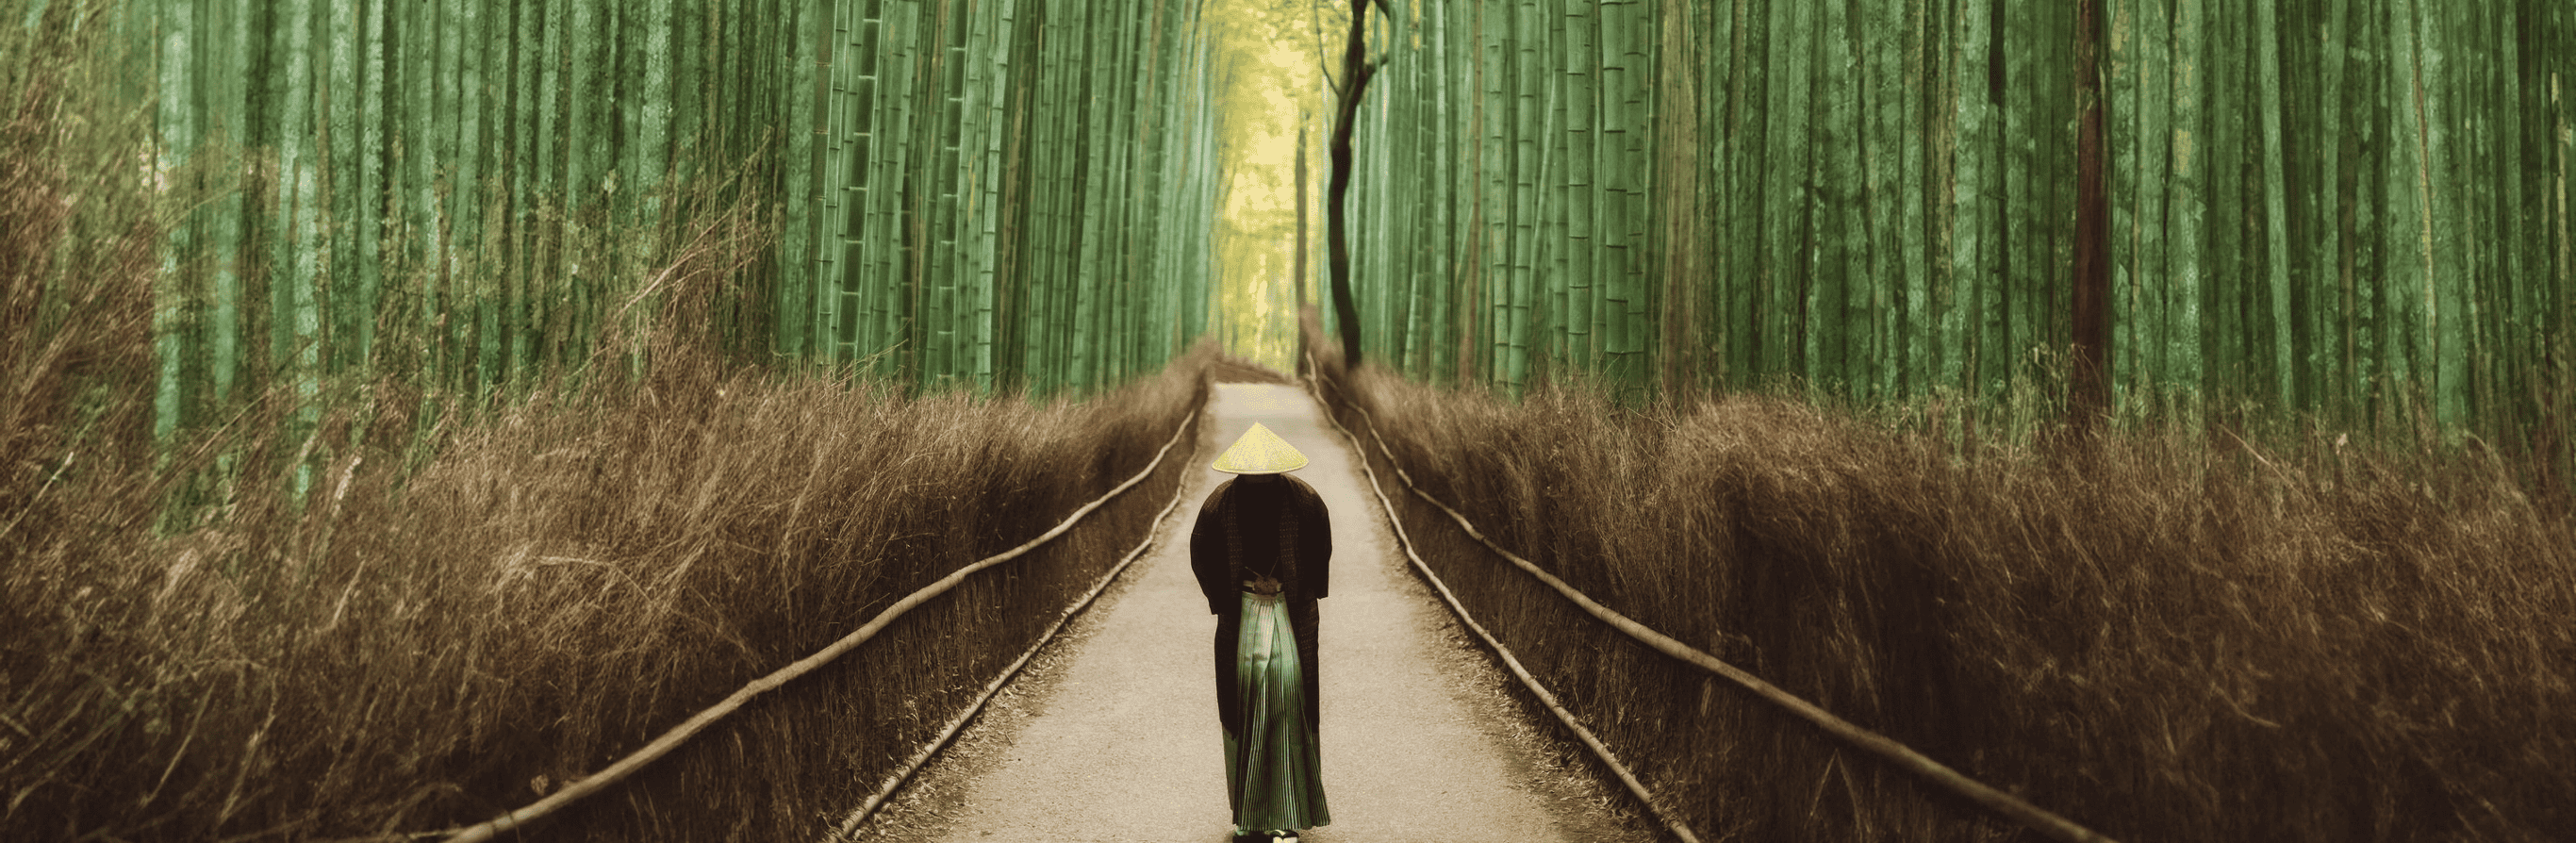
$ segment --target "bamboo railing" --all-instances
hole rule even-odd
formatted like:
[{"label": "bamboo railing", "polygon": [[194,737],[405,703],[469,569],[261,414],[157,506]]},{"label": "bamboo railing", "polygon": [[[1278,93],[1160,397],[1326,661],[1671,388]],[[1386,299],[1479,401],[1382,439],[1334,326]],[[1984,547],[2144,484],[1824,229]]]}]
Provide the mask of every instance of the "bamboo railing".
[{"label": "bamboo railing", "polygon": [[[2065,843],[2113,843],[2109,837],[1969,777],[1894,740],[1853,724],[1722,660],[1609,609],[1528,560],[1494,543],[1454,508],[1422,491],[1395,460],[1391,450],[1375,430],[1374,418],[1365,409],[1352,406],[1368,424],[1370,437],[1408,491],[1449,515],[1469,535],[1603,623],[1668,656],[1727,679],[1772,704],[1815,725],[1839,741],[1872,754],[1935,785],[1969,799],[2003,817]],[[1477,624],[1444,584],[1414,552],[1391,503],[1380,488],[1378,495],[1411,562],[1444,598],[1463,623],[1485,641],[1515,675],[1592,750],[1655,815],[1686,842],[1698,839],[1693,834],[1533,677],[1501,643]],[[1326,398],[1317,392],[1316,399],[1328,408],[1326,416],[1361,453],[1361,467],[1375,490],[1379,485],[1362,443],[1331,414]]]},{"label": "bamboo railing", "polygon": [[[666,754],[753,699],[831,662],[874,637],[902,615],[957,586],[970,575],[1018,557],[1066,533],[1083,518],[1152,475],[1184,435],[1196,429],[1196,412],[1179,426],[1146,467],[1100,497],[1078,508],[1048,531],[1016,547],[965,566],[895,602],[858,629],[813,654],[747,684],[717,704],[694,715],[635,752],[543,799],[472,827],[411,836],[445,836],[448,843],[482,843],[608,788]],[[1088,594],[1071,606],[1041,640],[990,684],[969,710],[957,718],[842,824],[837,834],[847,834],[955,733],[991,695],[1039,649],[1153,542],[1150,531],[1145,543],[1118,564]],[[1181,498],[1179,492],[1157,517],[1157,523],[1171,512]]]}]

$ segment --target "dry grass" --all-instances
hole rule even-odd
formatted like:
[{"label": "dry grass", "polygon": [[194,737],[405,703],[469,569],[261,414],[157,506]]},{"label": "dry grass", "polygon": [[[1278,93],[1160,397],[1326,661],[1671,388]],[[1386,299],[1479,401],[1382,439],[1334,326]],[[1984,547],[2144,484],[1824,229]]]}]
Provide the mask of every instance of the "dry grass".
[{"label": "dry grass", "polygon": [[[669,281],[637,331],[611,332],[582,374],[557,372],[512,404],[466,405],[409,380],[350,375],[280,388],[227,407],[223,422],[155,442],[152,308],[164,224],[188,198],[161,194],[134,177],[149,113],[93,60],[62,20],[22,30],[14,17],[0,27],[7,110],[0,121],[0,593],[0,840],[314,840],[426,831],[483,821],[595,770],[750,680],[839,638],[895,599],[961,565],[1024,541],[1141,468],[1201,403],[1216,355],[1204,347],[1157,377],[1082,401],[908,395],[887,385],[729,364],[706,305],[763,237],[733,213],[691,223],[692,245],[649,275]],[[812,839],[871,789],[1134,542],[1190,469],[1184,457],[1041,550],[972,579],[839,662],[761,700],[623,785],[529,829],[527,839]]]},{"label": "dry grass", "polygon": [[[832,642],[893,600],[958,566],[1018,544],[1142,466],[1198,400],[1197,374],[1185,368],[1090,403],[895,397],[837,382],[733,376],[694,396],[644,393],[582,407],[542,398],[458,434],[405,479],[389,443],[346,443],[322,499],[298,512],[275,477],[242,485],[219,517],[160,538],[119,515],[151,509],[130,479],[72,470],[46,494],[63,520],[23,525],[5,566],[8,691],[0,712],[16,728],[0,780],[12,799],[0,825],[12,839],[214,839],[268,831],[290,840],[434,828],[481,820],[594,770],[747,681]],[[739,823],[761,840],[812,834],[818,815],[868,784],[938,726],[958,703],[1138,537],[1184,473],[1177,462],[1061,539],[913,614],[853,656],[684,749],[631,788],[542,832],[549,839],[701,838]]]},{"label": "dry grass", "polygon": [[[1325,361],[1336,413],[1357,431],[1366,408],[1405,469],[1494,537],[1614,608],[1978,778],[2122,840],[2560,840],[2576,838],[2576,798],[2564,770],[2576,753],[2576,536],[2563,493],[2479,446],[2383,448],[2327,435],[2244,443],[2227,431],[2160,423],[2123,425],[2093,447],[2054,449],[2017,440],[1869,421],[1786,398],[1735,396],[1640,412],[1580,386],[1551,386],[1520,400],[1428,389],[1373,370],[1347,373]],[[1403,519],[1462,599],[1710,839],[1996,840],[2016,833],[1723,684],[1621,638],[1473,542],[1435,509],[1398,491]]]}]

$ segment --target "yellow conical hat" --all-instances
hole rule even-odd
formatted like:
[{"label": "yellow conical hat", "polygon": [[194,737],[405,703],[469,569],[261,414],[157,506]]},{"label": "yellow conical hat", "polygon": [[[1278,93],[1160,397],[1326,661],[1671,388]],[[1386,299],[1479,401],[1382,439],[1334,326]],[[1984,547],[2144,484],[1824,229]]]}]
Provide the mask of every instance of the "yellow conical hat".
[{"label": "yellow conical hat", "polygon": [[1307,465],[1308,459],[1291,445],[1261,424],[1257,422],[1213,463],[1212,467],[1217,471],[1236,474],[1273,474],[1293,471]]}]

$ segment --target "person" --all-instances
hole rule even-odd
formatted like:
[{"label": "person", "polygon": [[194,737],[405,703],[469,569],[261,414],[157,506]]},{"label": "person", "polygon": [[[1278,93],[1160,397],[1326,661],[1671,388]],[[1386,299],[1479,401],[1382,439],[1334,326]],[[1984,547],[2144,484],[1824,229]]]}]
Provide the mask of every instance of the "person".
[{"label": "person", "polygon": [[1266,427],[1256,422],[1211,467],[1238,476],[1218,486],[1203,504],[1191,535],[1191,567],[1218,623],[1214,639],[1216,685],[1236,843],[1294,843],[1299,831],[1330,823],[1320,776],[1317,602],[1328,594],[1331,545],[1328,512],[1314,488],[1286,473],[1306,466],[1306,457]]}]

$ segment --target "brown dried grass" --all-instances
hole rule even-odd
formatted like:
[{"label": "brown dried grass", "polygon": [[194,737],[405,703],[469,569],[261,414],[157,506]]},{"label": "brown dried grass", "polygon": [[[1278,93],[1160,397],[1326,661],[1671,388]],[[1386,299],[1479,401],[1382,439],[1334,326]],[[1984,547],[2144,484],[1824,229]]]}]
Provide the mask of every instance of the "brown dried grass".
[{"label": "brown dried grass", "polygon": [[[2131,420],[2090,445],[1938,432],[1918,423],[1940,409],[1896,408],[1870,419],[1793,398],[1739,395],[1647,410],[1623,407],[1583,384],[1557,383],[1515,401],[1483,392],[1436,390],[1376,371],[1346,372],[1324,362],[1335,413],[1365,439],[1364,409],[1411,476],[1494,538],[1613,608],[1977,778],[2122,840],[2552,840],[2576,837],[2564,765],[2576,747],[2576,527],[2549,476],[2476,444],[2380,443],[2323,434],[2243,438],[2223,429]],[[1933,791],[1737,690],[1613,633],[1492,554],[1418,497],[1391,490],[1425,555],[1488,625],[1708,839],[1978,840],[2016,836],[1964,800]]]}]

